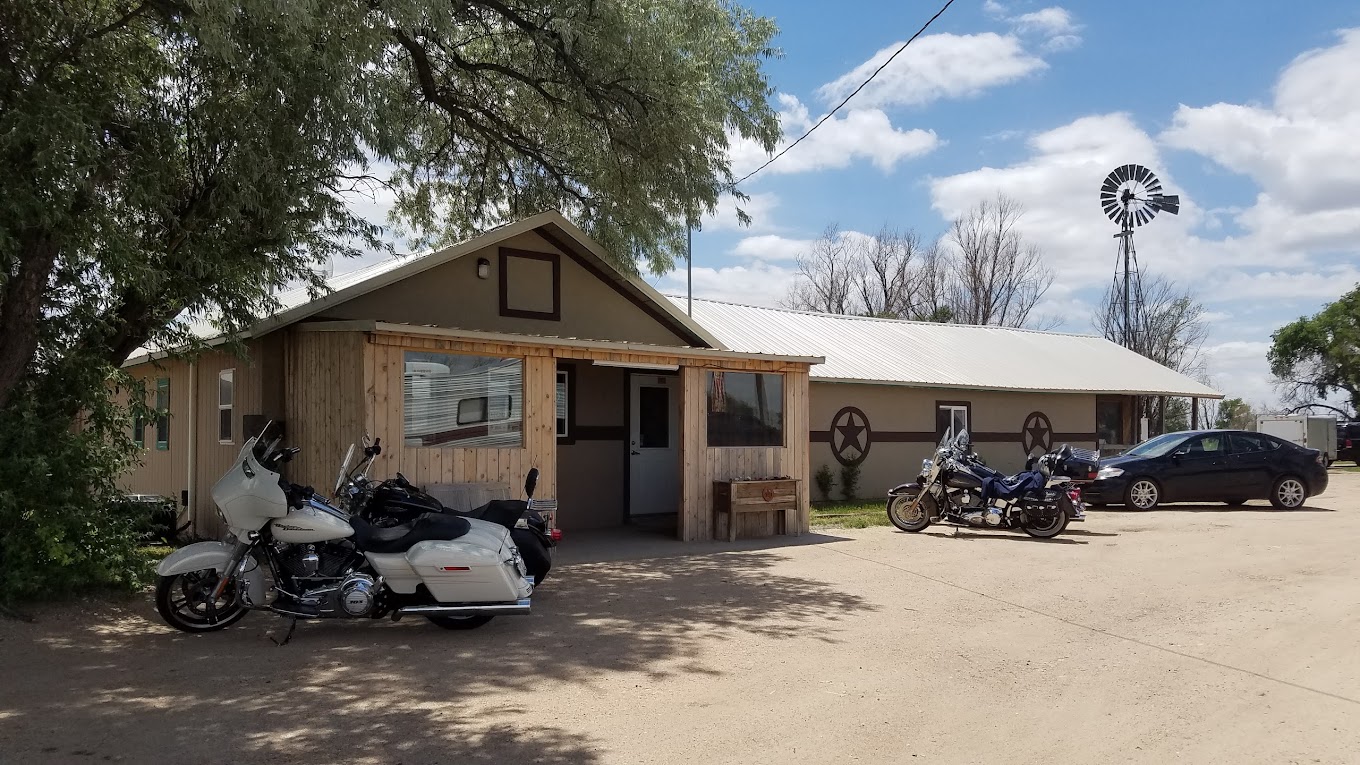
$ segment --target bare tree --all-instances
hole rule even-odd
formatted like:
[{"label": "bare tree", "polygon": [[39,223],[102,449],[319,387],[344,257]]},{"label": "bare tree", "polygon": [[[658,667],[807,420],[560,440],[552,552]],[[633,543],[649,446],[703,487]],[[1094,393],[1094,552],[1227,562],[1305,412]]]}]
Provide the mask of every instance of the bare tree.
[{"label": "bare tree", "polygon": [[[1203,318],[1204,309],[1190,291],[1181,289],[1173,282],[1160,276],[1150,276],[1143,279],[1142,317],[1136,332],[1132,350],[1169,368],[1193,376],[1202,376],[1205,364],[1202,349],[1208,330]],[[1122,331],[1122,297],[1109,288],[1106,293],[1099,311],[1094,320],[1095,327],[1108,339],[1120,343]]]},{"label": "bare tree", "polygon": [[1024,213],[1023,206],[1015,200],[999,194],[994,200],[983,200],[951,224],[947,239],[953,249],[950,305],[954,321],[969,324],[1019,327],[1031,324],[1031,314],[1053,282],[1054,275],[1043,262],[1042,253],[1035,245],[1025,242],[1018,225]]},{"label": "bare tree", "polygon": [[857,275],[858,313],[883,318],[904,318],[913,315],[916,289],[916,275],[912,264],[920,250],[920,238],[913,230],[899,231],[885,225],[876,236],[860,244],[858,248],[861,264]]},{"label": "bare tree", "polygon": [[859,283],[863,267],[854,244],[840,230],[838,224],[833,223],[827,226],[823,233],[797,261],[798,279],[783,302],[787,308],[837,314],[856,313],[856,288]]}]

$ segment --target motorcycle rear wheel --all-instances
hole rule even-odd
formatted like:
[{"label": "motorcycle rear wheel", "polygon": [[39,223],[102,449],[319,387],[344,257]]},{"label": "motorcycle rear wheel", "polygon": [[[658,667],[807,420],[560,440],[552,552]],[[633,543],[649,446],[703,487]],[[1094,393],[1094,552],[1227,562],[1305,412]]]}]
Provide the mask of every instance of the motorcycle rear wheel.
[{"label": "motorcycle rear wheel", "polygon": [[1068,526],[1069,518],[1067,511],[1060,510],[1057,514],[1048,518],[1040,519],[1027,519],[1022,526],[1023,531],[1032,537],[1043,539],[1053,538],[1060,534]]},{"label": "motorcycle rear wheel", "polygon": [[930,526],[930,518],[937,513],[937,503],[933,495],[928,493],[916,505],[915,513],[909,513],[911,504],[918,494],[910,492],[890,497],[887,507],[887,512],[890,522],[900,530],[913,533],[921,531]]},{"label": "motorcycle rear wheel", "polygon": [[491,615],[481,615],[460,617],[432,615],[425,617],[434,624],[443,628],[453,630],[470,630],[483,626],[495,617]]},{"label": "motorcycle rear wheel", "polygon": [[168,625],[180,630],[191,633],[203,633],[224,629],[244,617],[248,609],[241,605],[236,596],[234,583],[229,583],[223,594],[214,605],[215,619],[209,616],[208,599],[218,580],[216,571],[212,569],[203,570],[160,577],[156,589],[156,609]]}]

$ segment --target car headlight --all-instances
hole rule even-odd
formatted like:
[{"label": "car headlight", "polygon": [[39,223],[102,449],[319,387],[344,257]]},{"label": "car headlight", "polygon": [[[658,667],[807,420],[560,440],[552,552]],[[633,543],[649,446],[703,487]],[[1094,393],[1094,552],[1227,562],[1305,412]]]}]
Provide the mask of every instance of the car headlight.
[{"label": "car headlight", "polygon": [[1108,466],[1100,469],[1097,475],[1098,479],[1107,479],[1117,477],[1123,475],[1125,471],[1118,467],[1112,466]]}]

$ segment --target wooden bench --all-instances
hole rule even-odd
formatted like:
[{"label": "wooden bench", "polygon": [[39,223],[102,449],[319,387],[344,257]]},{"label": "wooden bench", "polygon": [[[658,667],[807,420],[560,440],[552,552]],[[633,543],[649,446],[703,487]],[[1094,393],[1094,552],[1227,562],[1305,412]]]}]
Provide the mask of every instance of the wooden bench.
[{"label": "wooden bench", "polygon": [[745,481],[713,481],[714,528],[716,533],[718,519],[726,513],[728,521],[728,541],[735,541],[737,537],[737,519],[740,514],[760,512],[775,512],[776,534],[788,534],[788,529],[796,525],[794,513],[798,511],[799,501],[798,482],[795,478]]}]

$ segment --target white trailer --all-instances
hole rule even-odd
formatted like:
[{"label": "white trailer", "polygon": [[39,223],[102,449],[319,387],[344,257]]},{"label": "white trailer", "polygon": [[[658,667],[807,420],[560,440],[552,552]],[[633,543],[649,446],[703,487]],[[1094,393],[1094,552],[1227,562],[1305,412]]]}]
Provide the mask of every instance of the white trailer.
[{"label": "white trailer", "polygon": [[1258,415],[1256,424],[1259,431],[1308,448],[1316,449],[1322,452],[1326,464],[1330,465],[1337,457],[1337,418],[1330,416],[1297,415]]}]

